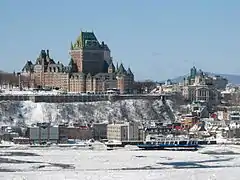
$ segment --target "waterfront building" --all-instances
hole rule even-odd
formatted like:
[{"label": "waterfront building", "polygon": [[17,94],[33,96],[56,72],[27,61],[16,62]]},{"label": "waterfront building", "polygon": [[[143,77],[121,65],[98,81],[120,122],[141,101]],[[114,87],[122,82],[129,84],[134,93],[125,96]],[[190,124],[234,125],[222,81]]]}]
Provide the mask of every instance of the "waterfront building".
[{"label": "waterfront building", "polygon": [[108,124],[107,127],[107,139],[109,140],[126,141],[135,141],[142,140],[142,135],[140,135],[140,132],[139,123],[135,122],[128,122],[124,123],[118,123]]},{"label": "waterfront building", "polygon": [[59,130],[58,126],[51,126],[50,123],[38,123],[37,126],[31,127],[28,128],[27,135],[28,136],[31,143],[36,143],[38,144],[50,142],[57,143],[59,139]]}]

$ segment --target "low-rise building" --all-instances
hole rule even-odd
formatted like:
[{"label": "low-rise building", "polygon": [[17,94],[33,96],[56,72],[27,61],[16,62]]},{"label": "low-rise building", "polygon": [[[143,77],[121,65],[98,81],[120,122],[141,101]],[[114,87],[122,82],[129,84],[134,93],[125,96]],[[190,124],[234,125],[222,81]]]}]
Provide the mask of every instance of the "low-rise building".
[{"label": "low-rise building", "polygon": [[139,127],[139,124],[136,122],[128,122],[126,123],[112,124],[108,124],[107,129],[107,139],[110,140],[127,141],[137,141],[142,140],[139,138],[143,136],[140,135]]},{"label": "low-rise building", "polygon": [[109,124],[107,127],[107,139],[110,140],[126,141],[127,141],[128,132],[127,131],[127,125],[125,124]]},{"label": "low-rise building", "polygon": [[200,119],[196,116],[191,115],[193,114],[188,114],[184,116],[183,115],[181,122],[183,129],[189,129],[195,125],[199,120]]},{"label": "low-rise building", "polygon": [[93,138],[96,140],[107,139],[107,124],[105,123],[93,123],[92,128],[93,134]]},{"label": "low-rise building", "polygon": [[7,126],[1,126],[0,131],[0,139],[6,141],[12,141],[13,139],[14,138],[19,136],[19,133],[15,131],[16,129],[11,128],[13,127]]},{"label": "low-rise building", "polygon": [[224,110],[217,111],[217,116],[219,120],[229,120],[228,113],[228,112],[226,109]]},{"label": "low-rise building", "polygon": [[29,127],[28,132],[29,139],[31,143],[40,143],[38,144],[49,142],[57,143],[59,139],[59,130],[58,126],[51,126],[50,123],[40,123],[36,125],[38,126],[33,127]]},{"label": "low-rise building", "polygon": [[87,140],[92,139],[93,135],[92,137],[92,130],[89,128],[85,126],[83,127],[84,126],[76,127],[70,127],[60,126],[59,129],[59,137],[60,141],[63,141],[68,139],[72,139]]},{"label": "low-rise building", "polygon": [[230,121],[232,121],[240,123],[240,112],[236,111],[232,111],[234,112],[229,112],[229,117],[228,117]]}]

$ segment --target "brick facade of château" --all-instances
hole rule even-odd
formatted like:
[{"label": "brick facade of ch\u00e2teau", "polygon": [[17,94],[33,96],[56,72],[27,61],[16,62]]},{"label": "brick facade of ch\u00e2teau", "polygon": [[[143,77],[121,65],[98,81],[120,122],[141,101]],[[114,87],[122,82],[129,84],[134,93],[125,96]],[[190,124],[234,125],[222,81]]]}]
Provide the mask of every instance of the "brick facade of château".
[{"label": "brick facade of ch\u00e2teau", "polygon": [[69,53],[71,58],[69,64],[66,66],[59,62],[57,62],[50,57],[49,51],[41,50],[40,54],[34,63],[28,60],[22,70],[22,75],[27,76],[29,80],[28,85],[31,87],[42,87],[59,88],[66,91],[71,92],[103,92],[108,90],[106,89],[119,89],[121,93],[131,93],[133,88],[134,76],[129,67],[127,71],[122,64],[115,66],[112,59],[110,50],[104,42],[100,43],[93,32],[81,32],[75,43],[71,43],[71,47]]}]

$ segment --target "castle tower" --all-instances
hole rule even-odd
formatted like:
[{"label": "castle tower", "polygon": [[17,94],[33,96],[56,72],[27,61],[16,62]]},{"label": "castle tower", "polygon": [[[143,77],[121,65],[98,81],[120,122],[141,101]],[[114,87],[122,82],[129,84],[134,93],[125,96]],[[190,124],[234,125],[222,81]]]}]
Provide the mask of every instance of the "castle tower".
[{"label": "castle tower", "polygon": [[77,67],[77,72],[82,72],[86,74],[89,73],[94,74],[102,72],[104,67],[104,54],[106,47],[104,43],[100,44],[95,35],[93,32],[81,32],[79,36],[74,44],[71,43],[70,51],[70,55],[73,60],[74,63]]},{"label": "castle tower", "polygon": [[104,42],[103,40],[101,45],[103,49],[104,55],[104,59],[108,64],[109,66],[111,64],[112,60],[111,56],[111,52],[108,46],[106,46],[108,45],[104,43]]},{"label": "castle tower", "polygon": [[117,86],[120,91],[121,94],[125,93],[126,83],[127,85],[126,76],[127,72],[124,67],[122,63],[121,64],[118,69],[117,72],[117,77],[116,75],[117,81]]},{"label": "castle tower", "polygon": [[108,67],[108,73],[114,73],[115,71],[115,67],[113,63],[112,61]]}]

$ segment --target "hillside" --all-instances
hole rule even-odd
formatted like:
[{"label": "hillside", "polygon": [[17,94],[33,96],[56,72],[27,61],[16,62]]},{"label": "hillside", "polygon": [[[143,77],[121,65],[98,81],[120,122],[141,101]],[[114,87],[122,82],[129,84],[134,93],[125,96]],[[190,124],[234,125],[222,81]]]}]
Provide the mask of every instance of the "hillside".
[{"label": "hillside", "polygon": [[[209,73],[208,73],[206,74],[215,75],[219,75],[227,79],[228,79],[229,83],[234,84],[240,84],[240,75],[226,74]],[[187,75],[183,76],[181,76],[171,79],[173,82],[179,82],[183,81],[184,77],[189,76]]]},{"label": "hillside", "polygon": [[97,122],[119,120],[134,120],[138,121],[145,120],[155,120],[159,119],[163,122],[169,122],[175,118],[172,111],[172,103],[168,100],[166,104],[163,104],[161,100],[124,100],[111,103],[112,102],[102,102],[80,103],[67,103],[63,104],[51,103],[34,103],[29,101],[21,102],[15,102],[11,101],[5,102],[0,102],[0,124],[25,125],[30,125],[37,122],[51,122],[54,124],[58,124],[62,122],[90,122],[94,121]]}]

